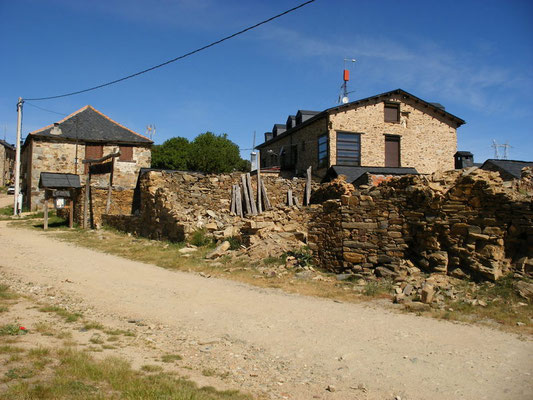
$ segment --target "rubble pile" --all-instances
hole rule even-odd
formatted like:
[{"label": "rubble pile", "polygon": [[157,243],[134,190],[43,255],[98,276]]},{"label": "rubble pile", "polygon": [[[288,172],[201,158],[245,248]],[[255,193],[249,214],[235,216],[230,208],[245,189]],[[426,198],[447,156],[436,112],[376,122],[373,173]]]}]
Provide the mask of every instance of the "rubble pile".
[{"label": "rubble pile", "polygon": [[318,204],[331,199],[340,199],[343,195],[350,196],[354,192],[355,188],[351,183],[346,182],[346,176],[340,175],[332,181],[325,183],[312,193],[310,202],[313,204]]},{"label": "rubble pile", "polygon": [[533,211],[531,197],[506,187],[497,173],[480,170],[454,171],[429,177],[419,176],[406,176],[394,179],[380,186],[354,191],[353,195],[341,196],[341,200],[328,200],[315,210],[309,228],[309,245],[315,252],[317,265],[338,273],[352,272],[363,275],[396,278],[405,270],[401,260],[410,260],[418,267],[428,272],[480,279],[496,280],[514,267],[516,272],[520,273],[519,265],[529,264],[529,258],[533,253]]}]

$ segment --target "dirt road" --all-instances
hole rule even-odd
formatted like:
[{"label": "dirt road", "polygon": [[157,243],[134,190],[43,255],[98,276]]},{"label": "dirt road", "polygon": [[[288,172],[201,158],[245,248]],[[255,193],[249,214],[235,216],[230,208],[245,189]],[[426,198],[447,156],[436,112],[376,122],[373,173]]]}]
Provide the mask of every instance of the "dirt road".
[{"label": "dirt road", "polygon": [[55,240],[43,233],[12,228],[3,221],[0,225],[0,275],[9,280],[19,279],[23,283],[52,286],[108,320],[143,319],[156,327],[150,340],[162,350],[175,346],[204,365],[231,373],[234,385],[273,398],[308,399],[390,399],[398,396],[403,399],[533,399],[533,344],[531,340],[487,328],[452,323],[388,311],[378,305],[348,304],[268,290],[220,279],[208,279],[197,275],[173,271],[100,253]]}]

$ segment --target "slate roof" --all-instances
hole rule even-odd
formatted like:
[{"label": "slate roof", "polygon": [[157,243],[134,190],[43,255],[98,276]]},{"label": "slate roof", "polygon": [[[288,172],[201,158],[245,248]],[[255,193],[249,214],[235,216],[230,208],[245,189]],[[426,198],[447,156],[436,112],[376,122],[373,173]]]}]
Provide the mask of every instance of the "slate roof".
[{"label": "slate roof", "polygon": [[[30,133],[27,137],[41,137],[72,140],[80,140],[84,142],[103,142],[137,144],[149,144],[154,143],[149,139],[131,130],[114,121],[110,118],[89,105],[71,114],[62,120],[55,124],[50,125]],[[53,134],[60,131],[60,134]]]},{"label": "slate roof", "polygon": [[[533,162],[512,160],[488,159],[482,164],[480,168],[486,170],[490,170],[492,171],[497,170],[501,173],[509,175],[517,179],[521,178],[521,170],[525,167],[533,167]],[[507,177],[502,176],[503,180]]]},{"label": "slate roof", "polygon": [[60,189],[61,188],[79,188],[81,187],[79,175],[74,174],[62,173],[57,173],[41,172],[40,176],[39,187],[42,188]]},{"label": "slate roof", "polygon": [[12,145],[3,140],[0,139],[0,144],[12,150],[15,150],[15,147]]},{"label": "slate roof", "polygon": [[392,95],[398,94],[424,105],[441,115],[455,122],[459,126],[466,123],[464,120],[442,109],[442,105],[439,104],[440,107],[435,106],[436,103],[431,103],[421,99],[401,89],[398,89],[383,93],[351,102],[337,106],[329,108],[321,112],[304,110],[299,110],[298,113],[303,114],[312,114],[313,116],[307,120],[268,141],[255,147],[259,149],[278,140],[291,134],[301,128],[329,114],[337,113],[355,105],[359,105],[384,97],[389,97]]},{"label": "slate roof", "polygon": [[367,167],[345,166],[333,166],[329,168],[325,178],[335,178],[340,175],[346,175],[346,182],[352,183],[358,179],[366,173],[381,175],[401,175],[414,174],[418,175],[416,168],[404,167],[393,168],[389,167]]}]

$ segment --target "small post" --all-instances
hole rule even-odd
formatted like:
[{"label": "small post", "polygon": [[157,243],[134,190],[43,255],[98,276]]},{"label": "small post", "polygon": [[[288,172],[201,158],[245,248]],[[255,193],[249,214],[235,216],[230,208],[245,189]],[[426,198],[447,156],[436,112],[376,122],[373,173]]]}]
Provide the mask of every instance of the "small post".
[{"label": "small post", "polygon": [[261,186],[262,196],[264,200],[264,208],[266,212],[272,208],[269,200],[266,188],[263,181],[261,181]]},{"label": "small post", "polygon": [[251,208],[250,203],[250,199],[248,195],[248,191],[246,179],[246,175],[242,174],[244,175],[241,175],[242,188],[244,197],[245,206],[247,215],[250,215],[252,211]]},{"label": "small post", "polygon": [[292,189],[288,189],[287,196],[287,205],[290,207],[294,206],[293,205]]},{"label": "small post", "polygon": [[304,205],[308,206],[310,205],[311,191],[311,176],[312,168],[310,165],[307,169],[306,174],[307,172],[307,177],[305,189],[305,201]]},{"label": "small post", "polygon": [[86,179],[85,188],[84,210],[83,227],[83,229],[87,229],[88,225],[89,204],[90,179],[90,163],[88,166],[88,171]]},{"label": "small post", "polygon": [[111,169],[109,182],[107,198],[106,207],[106,214],[109,214],[111,203],[112,194],[113,176],[115,164],[115,157],[113,157],[112,160],[111,165]]},{"label": "small post", "polygon": [[48,195],[47,190],[45,190],[44,209],[44,225],[43,223],[44,230],[47,230],[48,228]]},{"label": "small post", "polygon": [[233,215],[237,214],[236,213],[236,202],[235,200],[236,196],[236,192],[235,185],[232,185],[231,196],[230,214]]},{"label": "small post", "polygon": [[238,216],[243,217],[242,201],[241,194],[241,189],[239,185],[235,185],[236,203],[236,212]]},{"label": "small post", "polygon": [[74,206],[74,202],[72,197],[72,193],[71,192],[71,197],[69,200],[69,228],[71,229],[73,228],[73,224]]},{"label": "small post", "polygon": [[257,171],[257,210],[259,215],[263,212],[262,205],[262,196],[261,183],[262,185],[260,170],[260,151],[257,151],[256,165]]},{"label": "small post", "polygon": [[249,197],[252,215],[257,215],[257,209],[253,193],[253,189],[251,183],[251,178],[250,173],[246,173],[246,181]]}]

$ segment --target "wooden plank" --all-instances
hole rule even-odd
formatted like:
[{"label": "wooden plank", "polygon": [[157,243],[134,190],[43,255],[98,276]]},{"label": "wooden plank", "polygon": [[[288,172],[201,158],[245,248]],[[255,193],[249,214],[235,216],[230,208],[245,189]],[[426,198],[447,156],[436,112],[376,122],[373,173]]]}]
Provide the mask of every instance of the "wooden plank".
[{"label": "wooden plank", "polygon": [[306,172],[307,176],[305,191],[305,198],[304,205],[308,206],[310,205],[311,191],[311,178],[312,168],[313,167],[309,166]]},{"label": "wooden plank", "polygon": [[105,156],[98,159],[88,159],[82,160],[82,163],[85,164],[100,163],[109,159],[112,158],[120,157],[121,153],[120,151],[118,152],[109,154]]},{"label": "wooden plank", "polygon": [[71,229],[73,228],[73,224],[74,206],[74,202],[72,198],[72,196],[69,200],[69,228]]},{"label": "wooden plank", "polygon": [[242,188],[244,199],[246,211],[246,214],[249,215],[251,214],[250,197],[249,199],[247,184],[246,179],[246,175],[242,174],[244,175],[241,175]]},{"label": "wooden plank", "polygon": [[260,151],[258,151],[257,154],[256,164],[257,168],[257,210],[259,215],[263,212],[262,205],[262,192],[261,187],[262,183],[260,171]]},{"label": "wooden plank", "polygon": [[112,158],[110,177],[109,181],[107,197],[106,208],[106,214],[109,214],[110,210],[111,203],[112,197],[112,192],[113,178],[115,163],[115,157]]},{"label": "wooden plank", "polygon": [[83,229],[87,229],[88,228],[89,208],[89,201],[90,181],[90,171],[87,175],[86,179],[85,188],[84,211],[83,225]]},{"label": "wooden plank", "polygon": [[292,193],[292,189],[288,189],[287,196],[287,204],[289,207],[293,206],[293,200]]},{"label": "wooden plank", "polygon": [[243,217],[242,201],[241,194],[241,190],[239,185],[236,185],[236,212],[238,216]]},{"label": "wooden plank", "polygon": [[263,181],[261,181],[261,186],[262,196],[264,203],[264,210],[267,211],[271,209],[272,207],[269,200],[266,188]]},{"label": "wooden plank", "polygon": [[230,214],[234,215],[236,214],[236,190],[235,185],[232,185],[231,196]]},{"label": "wooden plank", "polygon": [[45,194],[44,205],[44,221],[43,225],[45,231],[46,230],[48,229],[48,198],[47,194]]},{"label": "wooden plank", "polygon": [[251,214],[253,215],[257,215],[257,209],[253,193],[253,189],[251,183],[251,178],[250,173],[246,173],[246,180],[249,197],[251,209]]}]

